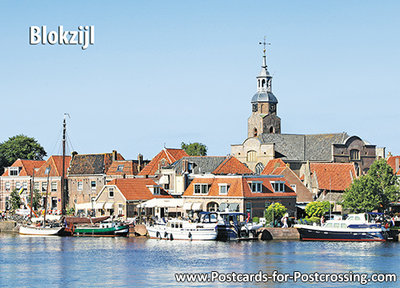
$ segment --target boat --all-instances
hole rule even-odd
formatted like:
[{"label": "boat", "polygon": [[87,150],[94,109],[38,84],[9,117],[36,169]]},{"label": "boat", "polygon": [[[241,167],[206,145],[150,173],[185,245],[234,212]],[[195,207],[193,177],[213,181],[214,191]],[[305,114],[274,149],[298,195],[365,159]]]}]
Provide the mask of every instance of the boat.
[{"label": "boat", "polygon": [[216,215],[211,213],[201,212],[200,216],[198,221],[194,221],[177,219],[172,219],[165,222],[161,221],[151,224],[146,225],[147,230],[150,237],[154,239],[181,240],[200,240],[204,241],[209,240],[216,240],[217,236],[217,229],[216,229],[218,221]]},{"label": "boat", "polygon": [[47,236],[56,236],[60,234],[63,228],[64,227],[54,227],[48,226],[42,227],[44,226],[25,225],[21,225],[19,229],[19,234],[24,235],[28,235]]},{"label": "boat", "polygon": [[93,224],[87,225],[89,224],[75,225],[72,229],[73,236],[127,236],[129,232],[129,225],[125,224],[121,222],[111,220],[109,221],[104,221],[99,223]]},{"label": "boat", "polygon": [[359,214],[351,214],[344,220],[340,219],[330,220],[326,221],[322,226],[298,224],[294,226],[298,230],[301,240],[322,241],[382,241],[380,242],[386,241],[386,230],[380,223],[376,223],[369,221],[368,214],[363,213]]},{"label": "boat", "polygon": [[212,212],[217,214],[218,218],[218,224],[217,229],[218,235],[217,240],[223,241],[240,240],[251,240],[256,239],[258,233],[258,229],[264,226],[260,223],[254,223],[246,221],[245,222],[246,216],[244,213],[236,212]]}]

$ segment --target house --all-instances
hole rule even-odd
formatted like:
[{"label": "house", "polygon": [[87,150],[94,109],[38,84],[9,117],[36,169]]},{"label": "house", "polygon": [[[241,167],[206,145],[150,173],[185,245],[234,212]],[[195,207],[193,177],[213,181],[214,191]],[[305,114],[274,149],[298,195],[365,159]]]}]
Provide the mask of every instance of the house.
[{"label": "house", "polygon": [[308,203],[313,201],[313,195],[311,191],[306,187],[298,176],[290,169],[289,165],[284,163],[282,159],[273,159],[268,162],[261,174],[262,175],[283,175],[287,181],[289,185],[296,194],[297,198],[296,203]]},{"label": "house", "polygon": [[[63,156],[53,155],[41,166],[35,174],[34,183],[34,189],[40,192],[44,197],[47,189],[49,189],[48,194],[48,204],[47,208],[51,210],[62,210],[61,203],[62,188],[61,181],[62,174]],[[71,156],[66,156],[64,163],[64,172],[66,176],[68,169],[71,160]],[[46,171],[50,166],[50,171],[47,176]]]},{"label": "house", "polygon": [[302,170],[302,175],[304,178],[304,183],[308,189],[312,191],[314,199],[318,201],[329,201],[334,204],[334,211],[341,211],[341,206],[336,202],[340,202],[344,191],[349,188],[353,181],[357,176],[354,164],[352,163],[307,163]]},{"label": "house", "polygon": [[24,191],[22,197],[26,198],[32,190],[32,180],[34,173],[47,161],[39,160],[28,160],[18,159],[9,167],[6,167],[4,172],[0,178],[0,212],[11,208],[9,203],[10,197],[10,193],[15,189],[19,190],[24,187]]},{"label": "house", "polygon": [[182,149],[166,148],[162,148],[164,149],[158,153],[144,168],[138,175],[145,176],[153,176],[159,174],[160,170],[165,167],[177,161],[183,157],[189,155]]},{"label": "house", "polygon": [[389,155],[388,159],[387,157],[387,162],[389,166],[393,169],[393,173],[397,176],[400,177],[400,156],[395,156]]},{"label": "house", "polygon": [[182,196],[184,200],[184,204],[183,208],[188,214],[192,211],[227,211],[225,210],[240,212],[248,214],[252,217],[263,217],[264,213],[265,207],[273,203],[279,202],[287,208],[290,215],[295,215],[296,209],[296,194],[290,187],[288,182],[283,176],[267,175],[209,175],[199,175],[194,178]]},{"label": "house", "polygon": [[245,175],[254,174],[251,170],[233,156],[186,156],[181,158],[177,161],[161,169],[160,170],[160,177],[158,181],[169,194],[176,196],[181,196],[189,185],[192,180],[197,175],[211,174],[216,175]]},{"label": "house", "polygon": [[[96,212],[96,216],[109,215],[123,215],[127,218],[133,217],[137,214],[138,210],[136,206],[142,202],[156,198],[163,199],[172,199],[172,197],[153,180],[149,178],[128,178],[124,179],[114,179],[103,186],[95,199],[93,203],[93,208]],[[164,211],[155,211],[160,212],[160,216],[163,217]]]},{"label": "house", "polygon": [[138,160],[117,160],[112,162],[106,173],[106,180],[107,182],[113,179],[124,178],[133,178],[140,173],[146,165],[151,161],[149,160],[143,160],[143,157],[140,153],[138,156]]},{"label": "house", "polygon": [[67,175],[68,179],[69,203],[68,201],[70,207],[75,207],[75,204],[78,204],[92,202],[106,183],[107,172],[115,160],[116,161],[126,160],[115,150],[111,153],[93,154],[73,154],[70,164],[69,170]]}]

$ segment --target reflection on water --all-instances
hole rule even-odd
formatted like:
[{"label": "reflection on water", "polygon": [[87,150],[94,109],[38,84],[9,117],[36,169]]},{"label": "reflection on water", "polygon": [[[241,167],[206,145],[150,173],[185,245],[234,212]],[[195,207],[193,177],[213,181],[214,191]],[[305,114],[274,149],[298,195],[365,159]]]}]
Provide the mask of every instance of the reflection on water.
[{"label": "reflection on water", "polygon": [[[0,287],[37,287],[41,286],[64,287],[88,286],[93,287],[130,287],[162,285],[186,287],[188,283],[176,284],[174,276],[174,272],[204,272],[217,271],[226,273],[233,272],[241,273],[245,272],[256,273],[260,270],[271,273],[275,270],[284,273],[291,273],[295,270],[308,273],[315,272],[330,272],[395,273],[398,269],[398,261],[400,254],[400,243],[349,243],[282,241],[258,242],[200,242],[153,240],[129,238],[26,237],[17,235],[0,233]],[[269,287],[289,287],[295,284],[278,284],[268,283]],[[232,287],[246,286],[251,287],[257,283],[241,284],[231,284]],[[326,282],[322,287],[336,287],[340,285]],[[192,286],[210,286],[209,283],[196,283]],[[313,284],[302,284],[305,288]],[[350,287],[344,283],[341,287]],[[380,287],[391,287],[387,284]],[[301,286],[298,282],[295,287]],[[219,286],[215,282],[213,286]]]}]

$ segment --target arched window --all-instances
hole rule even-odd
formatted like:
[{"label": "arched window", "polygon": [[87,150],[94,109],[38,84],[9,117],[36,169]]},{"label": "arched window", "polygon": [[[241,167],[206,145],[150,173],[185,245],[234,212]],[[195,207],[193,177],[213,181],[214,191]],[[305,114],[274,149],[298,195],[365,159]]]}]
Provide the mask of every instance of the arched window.
[{"label": "arched window", "polygon": [[264,78],[262,81],[262,88],[265,88],[265,85],[266,83]]},{"label": "arched window", "polygon": [[247,162],[256,162],[257,158],[256,155],[257,155],[256,151],[252,150],[250,151],[248,151],[247,154]]},{"label": "arched window", "polygon": [[274,127],[271,126],[269,130],[270,133],[273,134],[274,134]]},{"label": "arched window", "polygon": [[219,207],[218,203],[214,202],[209,202],[207,205],[207,211],[210,212],[214,212],[218,211],[218,207]]},{"label": "arched window", "polygon": [[257,128],[254,128],[253,135],[253,137],[257,137],[258,133]]},{"label": "arched window", "polygon": [[255,173],[257,174],[261,174],[264,169],[264,165],[260,162],[255,166]]},{"label": "arched window", "polygon": [[350,150],[350,160],[360,160],[360,151],[355,149],[351,149],[353,150]]}]

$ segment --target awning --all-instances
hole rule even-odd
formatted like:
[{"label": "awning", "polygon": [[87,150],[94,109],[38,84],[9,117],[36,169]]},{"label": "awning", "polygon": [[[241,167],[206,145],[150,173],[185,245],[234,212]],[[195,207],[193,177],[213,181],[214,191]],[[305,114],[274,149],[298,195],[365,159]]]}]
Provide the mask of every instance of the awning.
[{"label": "awning", "polygon": [[114,203],[112,202],[106,202],[104,208],[104,209],[108,210],[113,209]]},{"label": "awning", "polygon": [[170,199],[160,198],[154,198],[152,199],[147,201],[143,203],[137,205],[138,208],[150,208],[159,207],[163,208],[182,207],[183,205],[183,199],[179,198],[179,199],[168,198]]},{"label": "awning", "polygon": [[93,207],[91,202],[86,202],[88,203],[83,203],[75,204],[75,211],[88,209],[92,209]]},{"label": "awning", "polygon": [[163,175],[159,180],[159,184],[169,184],[169,176],[167,175]]},{"label": "awning", "polygon": [[94,208],[97,209],[103,209],[103,207],[105,203],[106,202],[97,202],[94,204]]},{"label": "awning", "polygon": [[202,203],[198,202],[194,203],[193,202],[192,210],[194,211],[198,211],[202,210]]},{"label": "awning", "polygon": [[193,203],[189,202],[185,202],[187,203],[184,203],[183,208],[183,210],[191,210],[192,206]]},{"label": "awning", "polygon": [[239,204],[237,203],[230,203],[229,206],[229,211],[232,212],[238,212],[239,210]]}]

